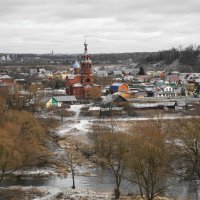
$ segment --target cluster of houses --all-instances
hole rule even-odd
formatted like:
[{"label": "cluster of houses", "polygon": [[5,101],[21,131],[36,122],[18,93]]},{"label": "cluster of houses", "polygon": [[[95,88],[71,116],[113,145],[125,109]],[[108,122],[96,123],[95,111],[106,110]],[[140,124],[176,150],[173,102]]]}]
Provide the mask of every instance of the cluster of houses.
[{"label": "cluster of houses", "polygon": [[32,68],[30,69],[29,70],[29,75],[34,76],[38,77],[36,78],[47,79],[56,79],[65,80],[67,75],[68,75],[68,71],[66,70],[61,71],[57,70],[51,70],[43,68]]},{"label": "cluster of houses", "polygon": [[[144,75],[139,75],[139,67],[137,63],[133,63],[128,66],[123,66],[93,67],[91,58],[87,48],[87,44],[85,43],[84,53],[78,63],[77,59],[70,69],[66,67],[66,70],[53,70],[42,68],[35,68],[29,69],[29,73],[22,73],[27,79],[15,79],[6,72],[0,72],[0,87],[11,86],[14,84],[25,85],[28,79],[31,79],[32,76],[37,77],[37,80],[41,80],[41,82],[32,82],[32,84],[38,84],[38,94],[42,92],[46,96],[41,100],[47,108],[54,106],[59,107],[66,105],[76,104],[82,102],[84,98],[89,102],[97,103],[98,99],[98,106],[92,107],[88,111],[96,115],[108,113],[112,110],[117,115],[124,114],[124,109],[128,104],[130,108],[136,109],[157,108],[167,109],[169,108],[182,109],[191,101],[195,101],[199,103],[200,83],[200,73],[180,73],[176,71],[171,72],[159,71],[147,71]],[[46,79],[50,80],[55,79],[59,79],[65,82],[65,87],[55,91],[50,88],[42,88],[42,81]],[[94,76],[106,78],[110,80],[110,84],[102,88],[102,86],[95,83]]]},{"label": "cluster of houses", "polygon": [[0,63],[3,62],[1,63],[8,61],[10,61],[11,60],[10,55],[3,55],[1,56],[0,57]]},{"label": "cluster of houses", "polygon": [[54,55],[52,50],[52,53],[48,54],[11,54],[7,54],[1,53],[0,56],[0,64],[10,65],[15,66],[15,65],[20,66],[21,64],[34,65],[60,65],[73,63],[73,61],[75,57],[75,55],[71,55],[58,54]]},{"label": "cluster of houses", "polygon": [[162,109],[166,110],[170,109],[181,110],[185,110],[186,108],[193,109],[193,104],[199,104],[200,100],[199,98],[200,90],[200,73],[180,73],[175,71],[168,73],[161,71],[153,72],[155,71],[150,71],[143,75],[134,74],[132,70],[130,73],[124,73],[125,71],[122,67],[122,70],[116,74],[112,73],[111,75],[114,81],[114,82],[105,88],[104,93],[102,97],[102,103],[100,107],[91,107],[89,110],[90,113],[94,115],[104,115],[110,111],[115,115],[124,114],[124,110],[125,106],[129,105],[129,109]]},{"label": "cluster of houses", "polygon": [[[200,73],[180,73],[176,71],[168,73],[161,71],[156,72],[150,71],[143,75],[133,74],[133,71],[130,71],[130,73],[124,73],[125,70],[122,67],[122,71],[118,71],[118,75],[114,74],[115,70],[111,76],[113,83],[105,88],[107,93],[124,92],[130,94],[132,98],[159,97],[164,97],[171,98],[181,96],[199,97],[199,95]],[[120,74],[122,75],[118,76]]]},{"label": "cluster of houses", "polygon": [[[101,66],[100,70],[98,68],[93,70],[93,74],[97,76],[113,79],[112,80],[111,84],[102,89],[101,100],[97,105],[89,107],[89,113],[96,116],[103,115],[108,115],[112,109],[113,115],[122,115],[126,113],[124,109],[128,104],[131,109],[163,109],[167,110],[171,108],[173,109],[180,110],[185,109],[188,104],[191,109],[192,102],[199,103],[199,95],[200,73],[180,73],[175,71],[168,73],[161,71],[150,71],[143,75],[138,75],[139,68],[133,67],[133,71],[132,69],[126,67],[116,70],[108,67],[103,70]],[[64,104],[75,104],[80,102],[80,98],[76,99],[76,95],[68,95],[63,103]],[[55,103],[55,98],[52,104],[60,106],[63,104]],[[74,102],[69,100],[74,97]],[[99,74],[98,71],[103,71],[104,72]]]}]

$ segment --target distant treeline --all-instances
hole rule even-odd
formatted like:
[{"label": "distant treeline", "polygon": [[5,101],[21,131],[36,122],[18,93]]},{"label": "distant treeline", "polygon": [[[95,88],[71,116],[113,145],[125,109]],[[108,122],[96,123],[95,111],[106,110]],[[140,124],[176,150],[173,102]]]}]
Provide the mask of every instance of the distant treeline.
[{"label": "distant treeline", "polygon": [[144,61],[151,62],[165,61],[166,64],[170,64],[177,59],[179,59],[179,61],[181,64],[188,65],[192,65],[192,66],[197,64],[198,62],[198,56],[200,53],[200,46],[194,47],[196,46],[190,45],[184,49],[180,48],[179,49],[175,48],[173,48],[169,50],[160,51],[155,53],[150,54]]},{"label": "distant treeline", "polygon": [[198,62],[198,56],[200,53],[200,46],[195,46],[191,45],[183,49],[183,48],[179,47],[181,48],[173,48],[169,50],[165,50],[156,52],[147,52],[129,53],[125,53],[105,54],[98,54],[92,55],[93,61],[98,63],[102,61],[106,62],[110,62],[111,64],[115,64],[120,62],[118,61],[122,61],[122,62],[130,60],[130,61],[135,62],[143,63],[148,62],[156,63],[157,62],[164,61],[165,64],[171,64],[176,60],[178,59],[180,64],[186,65],[190,65],[194,66],[199,63]]},{"label": "distant treeline", "polygon": [[[176,59],[182,68],[186,66],[193,71],[200,71],[198,68],[200,58],[198,56],[200,53],[200,45],[191,45],[183,49],[181,46],[178,48],[172,48],[169,50],[164,50],[156,52],[146,52],[124,53],[116,53],[94,54],[91,55],[93,63],[96,64],[120,64],[124,65],[125,64],[138,63],[142,64],[149,63],[157,63],[162,61],[163,64],[171,65]],[[54,65],[72,65],[76,59],[81,62],[81,54],[67,54],[69,55],[63,54],[58,55],[40,54],[17,54],[15,59],[11,60],[12,61],[0,63],[3,66],[8,65],[12,66],[16,64],[17,65],[37,65],[41,64]],[[19,62],[19,60],[23,60],[23,62]],[[56,62],[49,62],[54,61]]]}]

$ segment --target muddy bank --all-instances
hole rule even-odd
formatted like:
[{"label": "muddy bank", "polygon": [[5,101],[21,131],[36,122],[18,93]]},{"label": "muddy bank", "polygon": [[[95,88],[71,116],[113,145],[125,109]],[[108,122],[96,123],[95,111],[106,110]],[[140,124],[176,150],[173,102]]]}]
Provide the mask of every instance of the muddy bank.
[{"label": "muddy bank", "polygon": [[39,198],[40,199],[48,194],[48,191],[40,188],[40,189],[33,187],[23,187],[25,188],[19,187],[10,187],[8,188],[0,188],[0,200],[31,200],[37,198]]}]

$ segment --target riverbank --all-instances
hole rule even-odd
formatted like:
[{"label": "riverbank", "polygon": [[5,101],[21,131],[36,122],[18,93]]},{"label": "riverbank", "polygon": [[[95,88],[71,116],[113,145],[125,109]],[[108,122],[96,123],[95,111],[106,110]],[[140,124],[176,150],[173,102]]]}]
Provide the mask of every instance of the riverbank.
[{"label": "riverbank", "polygon": [[[32,199],[53,200],[66,199],[77,200],[109,199],[113,199],[114,184],[113,175],[109,170],[105,172],[100,171],[95,161],[96,157],[89,157],[86,153],[90,152],[90,142],[87,136],[87,134],[94,125],[103,126],[107,126],[114,121],[115,123],[115,127],[119,130],[127,131],[131,129],[133,132],[140,129],[140,127],[147,123],[150,119],[156,122],[161,119],[170,120],[178,119],[182,117],[178,115],[170,115],[164,116],[156,115],[152,117],[123,117],[115,119],[104,118],[102,119],[81,116],[80,112],[83,105],[73,105],[69,110],[75,114],[72,116],[63,118],[63,123],[61,123],[51,135],[51,142],[49,145],[53,154],[51,158],[45,166],[40,166],[40,168],[33,168],[25,170],[25,169],[15,172],[14,175],[20,179],[15,181],[17,182],[5,186],[18,185],[17,190],[19,190],[19,199],[15,187],[2,188],[2,192],[5,188],[6,192],[1,194],[12,194],[16,196],[16,198],[8,198],[8,200],[28,200]],[[76,190],[70,189],[72,185],[72,180],[70,171],[65,164],[64,159],[66,155],[64,151],[66,149],[70,150],[70,149],[74,148],[78,162],[75,173],[75,178]],[[125,194],[133,192],[122,184],[121,191]],[[139,199],[138,197],[122,196],[121,199],[132,200]],[[173,190],[173,196],[187,196],[187,191],[183,194],[180,188],[180,193],[174,194]],[[23,187],[33,185],[33,187]],[[134,192],[138,194],[140,192],[136,191]],[[29,194],[32,192],[33,190],[33,194]]]},{"label": "riverbank", "polygon": [[[65,188],[61,189],[48,187],[18,187],[14,186],[16,187],[0,188],[0,199],[3,200],[115,200],[114,195],[110,192],[96,192],[89,189],[77,189]],[[119,200],[142,200],[140,197],[132,195],[126,195],[126,196],[122,194]],[[176,200],[172,198],[166,198],[158,197],[154,200]]]}]

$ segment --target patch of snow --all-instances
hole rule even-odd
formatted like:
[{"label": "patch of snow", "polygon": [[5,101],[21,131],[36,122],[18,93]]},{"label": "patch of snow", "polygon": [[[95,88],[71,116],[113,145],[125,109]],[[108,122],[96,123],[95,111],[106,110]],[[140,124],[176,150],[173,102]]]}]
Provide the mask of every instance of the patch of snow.
[{"label": "patch of snow", "polygon": [[83,119],[81,120],[82,119],[78,120],[70,121],[70,124],[66,123],[61,126],[57,130],[56,134],[60,136],[70,135],[74,135],[76,132],[76,134],[79,133],[83,134],[87,133],[88,130],[90,125],[91,125],[92,121],[87,119]]},{"label": "patch of snow", "polygon": [[49,194],[44,197],[35,198],[34,200],[55,200],[60,193],[63,199],[87,199],[92,200],[105,199],[110,200],[112,196],[112,194],[110,193],[103,193],[95,192],[91,190],[87,189],[80,189],[63,188],[59,190],[58,188],[46,188],[50,194]]},{"label": "patch of snow", "polygon": [[30,170],[18,170],[13,173],[14,175],[29,176],[46,176],[53,175],[57,175],[57,173],[51,168],[40,168],[42,169],[37,168],[33,168]]},{"label": "patch of snow", "polygon": [[78,118],[81,110],[82,107],[83,109],[84,105],[82,104],[78,105],[71,105],[69,109],[68,110],[73,112],[76,113],[74,118]]}]

